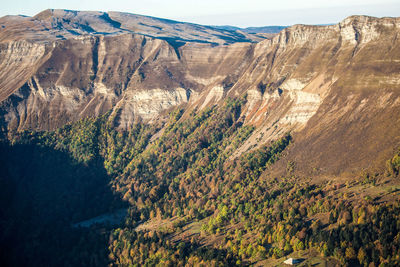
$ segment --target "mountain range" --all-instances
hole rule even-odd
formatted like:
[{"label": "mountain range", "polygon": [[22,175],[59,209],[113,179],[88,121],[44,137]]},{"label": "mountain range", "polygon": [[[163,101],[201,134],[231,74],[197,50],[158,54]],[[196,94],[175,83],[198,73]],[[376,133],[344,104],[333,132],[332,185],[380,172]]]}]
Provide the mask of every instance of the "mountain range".
[{"label": "mountain range", "polygon": [[[50,189],[64,197],[52,196],[58,204],[79,189],[82,182],[69,179],[90,177],[68,207],[58,206],[71,211],[62,223],[56,215],[51,222],[62,226],[100,215],[116,208],[129,207],[126,229],[111,230],[105,239],[110,239],[108,261],[115,265],[144,264],[184,264],[268,265],[276,263],[268,260],[307,249],[313,258],[333,264],[395,263],[399,261],[398,224],[383,237],[394,242],[392,247],[381,240],[382,249],[377,252],[365,241],[332,244],[324,234],[335,229],[364,229],[358,221],[362,214],[375,218],[380,205],[398,203],[400,152],[400,18],[352,16],[334,25],[313,25],[275,26],[243,29],[229,26],[206,26],[120,12],[94,12],[48,9],[32,17],[8,16],[0,18],[0,125],[2,141],[3,206],[10,201],[17,204],[4,211],[2,240],[13,240],[23,252],[32,248],[33,236],[13,238],[11,228],[22,236],[31,228],[13,229],[12,222],[23,217],[17,211],[32,204],[34,211],[28,221],[49,209],[51,200],[44,184],[51,183]],[[166,260],[150,262],[135,257],[130,249],[143,238],[163,250],[146,249]],[[301,213],[301,206],[309,200],[327,208]],[[94,200],[85,199],[86,191],[105,196],[97,208]],[[282,225],[291,225],[292,236],[274,236]],[[30,263],[32,255],[26,254],[26,261],[18,262],[18,255],[5,259],[12,265]],[[253,218],[245,203],[253,203],[262,216]],[[18,163],[19,158],[26,160],[34,158],[26,173]],[[51,179],[61,170],[61,166],[70,172],[62,175],[60,185]],[[295,208],[293,220],[289,220],[290,203],[283,202],[289,196]],[[21,188],[27,178],[31,194],[28,199]],[[85,264],[100,265],[107,261],[99,256]],[[175,254],[179,251],[189,256],[180,262]],[[346,200],[341,208],[333,209],[342,197]],[[249,244],[256,240],[259,247],[249,249]],[[341,245],[342,253],[330,247]],[[38,259],[33,265],[45,263],[45,259]],[[47,215],[51,217],[61,211],[57,209]],[[98,250],[79,245],[85,251]],[[72,210],[87,207],[74,215]],[[61,262],[72,264],[69,257]],[[314,252],[319,243],[322,250]],[[77,174],[78,169],[87,176]],[[93,169],[102,170],[98,175]]]}]

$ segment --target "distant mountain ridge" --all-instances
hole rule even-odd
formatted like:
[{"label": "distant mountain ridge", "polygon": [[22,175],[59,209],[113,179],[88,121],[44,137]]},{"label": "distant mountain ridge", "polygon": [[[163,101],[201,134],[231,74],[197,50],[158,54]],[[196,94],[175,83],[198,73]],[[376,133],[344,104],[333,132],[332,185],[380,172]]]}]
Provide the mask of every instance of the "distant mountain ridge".
[{"label": "distant mountain ridge", "polygon": [[265,33],[274,34],[278,33],[285,28],[290,27],[288,26],[270,26],[252,27],[248,27],[244,28],[233,26],[225,25],[221,26],[215,25],[216,26],[211,26],[220,29],[235,31],[239,30],[243,32],[255,34],[260,33]]},{"label": "distant mountain ridge", "polygon": [[110,35],[127,34],[131,33],[140,34],[151,37],[172,40],[177,40],[187,42],[197,42],[217,44],[227,44],[235,42],[258,42],[266,37],[219,28],[152,17],[120,12],[79,11],[55,9],[48,9],[32,17],[20,16],[6,16],[0,19],[0,23],[3,23],[3,28],[7,33],[9,27],[18,26],[20,30],[27,26],[30,30],[18,32],[24,36],[19,36],[14,30],[12,38],[19,38],[30,39],[38,41],[42,38],[44,42],[50,38],[54,40],[87,34]]}]

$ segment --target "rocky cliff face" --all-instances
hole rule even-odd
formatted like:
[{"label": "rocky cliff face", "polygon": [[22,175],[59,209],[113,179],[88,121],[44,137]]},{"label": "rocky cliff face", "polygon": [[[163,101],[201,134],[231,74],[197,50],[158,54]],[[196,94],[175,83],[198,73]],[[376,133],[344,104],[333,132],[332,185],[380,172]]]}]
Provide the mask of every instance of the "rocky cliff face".
[{"label": "rocky cliff face", "polygon": [[349,171],[350,165],[359,168],[367,166],[375,159],[379,166],[399,144],[400,84],[400,48],[398,38],[400,30],[400,18],[350,17],[336,25],[326,26],[297,25],[285,29],[271,39],[263,39],[259,36],[121,13],[79,12],[56,10],[46,10],[33,18],[6,17],[0,18],[0,110],[3,129],[14,130],[33,129],[50,130],[87,116],[97,116],[111,110],[116,114],[118,127],[126,129],[139,119],[150,123],[172,108],[182,104],[189,112],[222,102],[227,97],[247,95],[247,103],[241,114],[243,122],[257,126],[255,133],[237,153],[250,149],[258,144],[274,139],[289,131],[295,132],[295,144],[287,160],[294,160],[306,173],[330,161],[325,171],[334,172]]}]

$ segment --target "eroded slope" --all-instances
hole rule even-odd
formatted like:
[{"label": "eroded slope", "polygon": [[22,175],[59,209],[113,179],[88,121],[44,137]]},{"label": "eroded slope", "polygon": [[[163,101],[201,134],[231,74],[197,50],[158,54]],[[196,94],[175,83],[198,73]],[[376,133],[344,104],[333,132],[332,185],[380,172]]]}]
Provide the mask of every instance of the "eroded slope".
[{"label": "eroded slope", "polygon": [[[183,105],[188,114],[222,102],[228,97],[246,96],[247,102],[241,110],[240,121],[257,127],[252,136],[234,153],[233,158],[258,145],[280,137],[291,130],[297,140],[290,157],[307,173],[315,168],[336,173],[370,166],[372,160],[380,167],[398,145],[399,83],[400,54],[398,40],[399,18],[350,17],[337,25],[325,26],[296,25],[285,29],[272,39],[257,43],[232,41],[229,45],[216,45],[206,41],[180,39],[179,43],[160,35],[142,34],[140,29],[134,33],[123,30],[121,24],[113,22],[124,16],[135,18],[126,20],[126,29],[141,20],[175,25],[171,22],[111,12],[106,19],[103,13],[84,13],[55,10],[43,12],[34,18],[1,18],[14,27],[5,26],[0,36],[14,32],[16,40],[3,39],[0,59],[2,127],[9,130],[37,129],[50,130],[88,116],[97,116],[111,110],[117,127],[127,130],[137,121],[153,122],[162,118],[164,113],[175,106]],[[13,20],[22,20],[33,25],[47,25],[49,39],[43,43],[44,30],[36,30],[31,33],[42,35],[37,41],[30,34],[24,41],[22,31]],[[79,33],[52,38],[54,31],[70,31],[74,26]],[[186,25],[183,29],[186,35],[193,33],[195,25]],[[79,26],[85,24],[92,25],[93,32]],[[333,162],[324,168],[320,167],[327,162]],[[163,35],[170,32],[160,30]],[[196,30],[204,32],[196,26]]]}]

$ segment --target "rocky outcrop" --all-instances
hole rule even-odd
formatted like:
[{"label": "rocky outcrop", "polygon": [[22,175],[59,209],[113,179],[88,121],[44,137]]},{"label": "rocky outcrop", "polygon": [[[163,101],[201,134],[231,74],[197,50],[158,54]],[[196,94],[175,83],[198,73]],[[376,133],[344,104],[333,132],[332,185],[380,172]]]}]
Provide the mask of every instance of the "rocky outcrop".
[{"label": "rocky outcrop", "polygon": [[[311,166],[309,159],[318,158],[325,161],[339,157],[344,151],[337,148],[339,144],[330,146],[328,140],[335,142],[357,141],[353,132],[347,130],[358,125],[354,131],[361,135],[360,129],[365,129],[365,135],[358,139],[371,145],[362,149],[358,148],[349,156],[362,155],[363,159],[351,161],[344,157],[331,170],[346,169],[350,164],[363,166],[372,160],[373,152],[380,151],[378,156],[383,160],[400,141],[394,132],[400,128],[394,121],[392,129],[378,130],[390,114],[399,114],[400,60],[400,47],[397,39],[400,29],[400,18],[349,17],[336,25],[324,26],[297,25],[284,29],[273,38],[263,40],[213,28],[121,13],[81,12],[48,10],[33,18],[5,17],[0,19],[0,23],[4,26],[0,31],[0,105],[2,127],[10,130],[37,129],[50,130],[87,116],[97,116],[111,110],[117,117],[118,128],[127,129],[139,119],[151,123],[166,111],[179,105],[184,105],[189,113],[219,103],[228,97],[246,96],[247,102],[241,113],[242,122],[257,126],[255,132],[237,153],[277,138],[290,130],[297,135],[296,144],[293,148],[292,159],[306,166]],[[379,144],[370,141],[379,139]]]},{"label": "rocky outcrop", "polygon": [[[12,43],[4,44],[12,46],[4,52],[4,57],[0,59],[0,66],[4,66],[2,74],[6,77],[1,91],[3,96],[2,107],[5,123],[9,129],[21,130],[29,128],[50,130],[61,126],[67,122],[88,116],[97,116],[111,109],[120,109],[119,127],[128,128],[139,118],[149,122],[162,111],[186,102],[193,96],[203,97],[202,93],[215,87],[219,89],[231,73],[239,73],[241,68],[245,67],[244,62],[250,62],[251,58],[245,61],[241,60],[251,48],[251,43],[236,44],[232,46],[214,46],[210,44],[187,44],[178,49],[164,40],[133,34],[121,34],[116,36],[101,36],[84,35],[45,44],[28,43],[32,46],[29,51],[32,55],[26,55],[15,48]],[[223,97],[212,98],[210,94],[206,103],[213,104]],[[26,77],[14,71],[19,66],[26,72]],[[19,57],[30,62],[21,64]],[[19,97],[23,91],[25,97]],[[46,116],[38,115],[38,111]],[[15,83],[5,83],[9,80]]]},{"label": "rocky outcrop", "polygon": [[34,75],[37,66],[41,64],[47,52],[45,46],[41,44],[32,43],[21,40],[22,41],[15,41],[3,44],[0,45],[0,56],[1,60],[0,65],[1,70],[0,73],[0,101],[7,99],[11,93],[20,87]]}]

